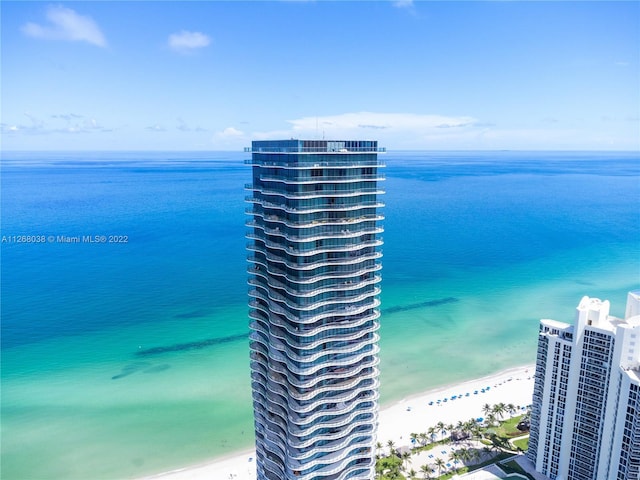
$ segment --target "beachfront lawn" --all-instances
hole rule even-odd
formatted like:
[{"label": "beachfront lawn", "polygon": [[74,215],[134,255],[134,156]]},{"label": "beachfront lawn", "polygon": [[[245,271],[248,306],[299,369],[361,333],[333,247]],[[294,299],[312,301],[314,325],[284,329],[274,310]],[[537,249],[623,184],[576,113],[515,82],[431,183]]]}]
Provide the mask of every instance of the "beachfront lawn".
[{"label": "beachfront lawn", "polygon": [[520,415],[500,422],[499,426],[491,427],[487,428],[487,431],[492,431],[499,437],[507,439],[522,436],[523,432],[517,429],[518,424],[526,415]]},{"label": "beachfront lawn", "polygon": [[403,460],[395,454],[385,457],[379,458],[376,463],[376,479],[381,480],[406,480],[406,477],[401,472],[403,464]]},{"label": "beachfront lawn", "polygon": [[525,452],[528,448],[529,436],[527,435],[526,437],[520,438],[516,440],[512,440],[512,444],[518,449],[521,451]]}]

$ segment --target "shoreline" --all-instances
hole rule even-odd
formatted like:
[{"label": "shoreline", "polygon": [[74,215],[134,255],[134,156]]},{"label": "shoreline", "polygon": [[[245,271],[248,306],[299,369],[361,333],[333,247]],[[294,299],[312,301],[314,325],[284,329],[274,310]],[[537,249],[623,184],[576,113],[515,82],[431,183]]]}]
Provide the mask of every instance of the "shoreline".
[{"label": "shoreline", "polygon": [[[531,404],[535,364],[513,367],[479,378],[433,388],[409,396],[380,408],[377,439],[387,450],[387,441],[392,440],[397,448],[410,445],[410,434],[425,432],[427,428],[441,422],[448,424],[483,417],[482,406],[487,403],[491,405],[498,403],[513,404],[520,407],[518,414],[524,411],[521,409]],[[201,480],[213,478],[243,480],[255,479],[255,448],[237,452],[197,464],[169,471],[142,477],[138,480]]]}]

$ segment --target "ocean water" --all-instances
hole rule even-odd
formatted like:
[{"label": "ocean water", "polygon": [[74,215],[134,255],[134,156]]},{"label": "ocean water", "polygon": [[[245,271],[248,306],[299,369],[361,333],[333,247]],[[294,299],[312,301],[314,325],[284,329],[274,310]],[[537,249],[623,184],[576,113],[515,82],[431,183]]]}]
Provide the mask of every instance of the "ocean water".
[{"label": "ocean water", "polygon": [[[2,153],[2,268],[1,479],[124,479],[170,470],[249,448],[253,443],[248,347],[244,184],[250,181],[250,167],[243,165],[244,153],[227,153],[59,153]],[[424,389],[473,378],[534,361],[538,320],[545,317],[572,322],[575,307],[584,294],[612,300],[612,314],[623,315],[627,291],[640,288],[640,154],[621,152],[388,152],[383,158],[386,162],[381,351],[381,392],[383,405]],[[43,243],[16,243],[14,236],[39,236]],[[82,236],[106,237],[107,242],[82,242]],[[79,237],[80,243],[62,242],[62,237]]]}]

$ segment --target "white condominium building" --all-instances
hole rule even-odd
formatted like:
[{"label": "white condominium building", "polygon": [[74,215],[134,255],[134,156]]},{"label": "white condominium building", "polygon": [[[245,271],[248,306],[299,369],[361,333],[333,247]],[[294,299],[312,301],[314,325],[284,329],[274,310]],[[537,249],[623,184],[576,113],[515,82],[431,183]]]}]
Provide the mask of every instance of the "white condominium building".
[{"label": "white condominium building", "polygon": [[540,320],[540,325],[528,457],[536,465],[536,470],[554,480],[640,480],[640,291],[628,293],[625,317],[621,319],[609,315],[610,302],[584,296],[578,306],[574,325],[546,319]]}]

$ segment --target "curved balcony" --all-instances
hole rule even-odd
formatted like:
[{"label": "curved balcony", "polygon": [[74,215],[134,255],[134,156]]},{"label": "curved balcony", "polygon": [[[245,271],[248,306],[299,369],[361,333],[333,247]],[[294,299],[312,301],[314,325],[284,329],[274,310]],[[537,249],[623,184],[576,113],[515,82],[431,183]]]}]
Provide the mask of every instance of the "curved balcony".
[{"label": "curved balcony", "polygon": [[355,435],[347,435],[339,439],[333,440],[321,445],[314,446],[306,451],[292,448],[288,449],[288,458],[296,462],[302,462],[310,457],[320,453],[328,454],[333,452],[342,451],[346,448],[360,446],[364,441],[368,446],[372,441],[372,435],[353,434]]},{"label": "curved balcony", "polygon": [[351,183],[365,181],[384,181],[386,177],[382,174],[362,174],[355,172],[351,174],[341,175],[333,175],[303,176],[299,175],[291,177],[264,174],[258,177],[260,181],[267,182],[281,183],[289,185],[299,185],[325,183]]},{"label": "curved balcony", "polygon": [[[249,318],[252,320],[251,325],[255,325],[255,330],[263,334],[266,338],[271,331],[278,332],[279,336],[286,336],[290,339],[288,343],[304,348],[317,340],[324,340],[332,336],[339,337],[361,327],[365,327],[368,324],[378,326],[380,314],[379,310],[369,309],[372,311],[364,315],[345,317],[347,320],[337,320],[341,317],[327,319],[324,321],[308,325],[302,323],[300,327],[297,325],[292,325],[284,319],[274,315],[268,320],[259,309],[252,309],[249,313]],[[267,354],[266,346],[265,349],[257,353]]]},{"label": "curved balcony", "polygon": [[270,275],[265,274],[262,270],[249,272],[260,278],[249,278],[248,284],[256,287],[260,286],[280,289],[285,291],[289,295],[296,297],[310,297],[325,293],[331,292],[352,291],[363,287],[380,283],[382,279],[380,275],[372,275],[369,279],[353,281],[349,280],[338,282],[332,282],[324,286],[318,286],[314,287],[309,284],[303,284],[306,288],[298,289],[293,289],[291,284],[282,282]]},{"label": "curved balcony", "polygon": [[283,479],[287,477],[285,477],[285,468],[284,461],[285,455],[278,456],[268,451],[265,451],[264,446],[262,446],[262,460],[261,465],[266,469],[274,473],[277,476],[269,478]]},{"label": "curved balcony", "polygon": [[[323,480],[368,480],[375,477],[375,461],[367,459],[367,461],[357,461],[352,465],[348,465],[341,473],[334,476],[329,476],[322,479]],[[296,480],[302,480],[301,478]]]},{"label": "curved balcony", "polygon": [[303,311],[315,310],[327,305],[337,305],[349,303],[353,303],[358,304],[370,296],[377,296],[380,292],[380,288],[375,286],[376,282],[373,281],[360,284],[354,284],[355,288],[349,289],[333,290],[329,289],[323,293],[314,293],[310,295],[299,296],[293,295],[287,296],[272,288],[259,282],[253,282],[255,290],[249,290],[249,296],[260,298],[270,299],[290,307],[290,311],[298,310]]},{"label": "curved balcony", "polygon": [[[343,320],[333,321],[316,325],[300,324],[302,325],[292,327],[290,323],[284,321],[274,315],[271,316],[270,320],[273,325],[285,329],[289,335],[299,337],[314,337],[321,334],[327,330],[335,329],[356,328],[361,326],[369,322],[377,320],[380,316],[380,311],[375,311],[369,315],[348,317]],[[270,322],[265,317],[260,315],[256,309],[249,312],[249,318],[267,323]]]},{"label": "curved balcony", "polygon": [[365,195],[381,195],[385,193],[385,191],[377,188],[363,188],[353,189],[331,190],[322,190],[303,192],[286,192],[275,190],[262,189],[251,184],[245,185],[245,189],[256,192],[264,196],[274,196],[294,200],[321,198],[325,197],[336,198],[350,198]]},{"label": "curved balcony", "polygon": [[301,430],[306,430],[321,425],[330,428],[336,428],[343,425],[349,425],[349,421],[344,421],[358,414],[366,414],[374,411],[376,405],[374,402],[362,401],[356,401],[350,405],[343,405],[336,403],[324,403],[322,410],[304,416],[300,416],[289,414],[288,417],[290,424]]},{"label": "curved balcony", "polygon": [[[316,377],[313,376],[313,368],[309,368],[309,372],[304,371],[298,372],[292,371],[295,369],[287,369],[279,367],[272,367],[274,372],[276,372],[288,379],[288,384],[299,389],[312,389],[316,384],[329,381],[340,378],[351,378],[365,370],[379,366],[379,359],[376,352],[369,351],[341,363],[327,363],[318,366],[316,370],[323,370],[327,372],[320,374]],[[307,379],[299,379],[294,376],[297,375],[311,377]],[[259,366],[255,365],[251,367],[257,371]],[[261,368],[267,366],[261,364]]]},{"label": "curved balcony", "polygon": [[[375,252],[364,254],[354,257],[331,259],[324,259],[313,262],[299,264],[291,261],[286,258],[252,247],[249,250],[265,254],[265,258],[267,262],[270,262],[283,264],[288,268],[301,271],[307,270],[311,270],[322,267],[338,267],[354,265],[370,260],[376,260],[382,258],[382,252]],[[253,261],[253,257],[249,257],[249,261]]]},{"label": "curved balcony", "polygon": [[[379,324],[372,321],[370,326],[361,328],[353,332],[345,332],[340,329],[333,329],[332,334],[318,335],[316,340],[305,343],[301,343],[294,337],[287,335],[286,330],[276,327],[272,328],[270,332],[272,339],[276,339],[291,349],[296,349],[302,351],[314,351],[323,346],[324,351],[329,352],[335,347],[328,347],[333,343],[350,343],[360,338],[365,334],[373,333],[379,330]],[[255,326],[259,328],[257,324],[252,324],[252,328]],[[306,355],[300,358],[307,358]]]},{"label": "curved balcony", "polygon": [[[336,222],[333,224],[334,228],[328,227],[329,223],[324,224],[311,224],[304,228],[311,231],[301,235],[289,235],[284,233],[278,229],[269,229],[262,227],[257,227],[263,231],[250,231],[246,233],[245,238],[267,242],[271,242],[275,247],[284,249],[286,242],[299,243],[305,243],[314,242],[320,240],[339,240],[342,242],[349,239],[353,240],[358,239],[364,235],[376,235],[384,232],[384,228],[378,225],[362,225],[362,223],[374,224],[373,220],[360,217],[363,221],[351,222]],[[338,230],[334,227],[348,225],[350,228]],[[334,248],[349,246],[348,242],[341,245],[336,245]],[[380,241],[380,238],[374,239]]]},{"label": "curved balcony", "polygon": [[[283,408],[302,414],[312,411],[322,402],[300,403],[289,397],[285,397],[279,394],[275,394],[271,391],[262,393],[259,391],[253,391],[253,397],[254,401],[259,401],[261,405],[265,405],[267,401],[277,403]],[[356,389],[353,391],[341,392],[334,395],[322,397],[327,402],[344,402],[351,401],[357,397],[374,402],[379,401],[379,394],[377,390],[364,389]],[[308,440],[314,440],[313,437]]]},{"label": "curved balcony", "polygon": [[[333,218],[317,219],[313,217],[303,221],[298,221],[292,220],[276,215],[249,208],[244,211],[247,215],[251,215],[255,218],[261,218],[269,222],[279,223],[289,228],[306,228],[313,229],[313,235],[322,234],[328,235],[328,238],[340,238],[347,234],[358,233],[363,234],[368,233],[381,233],[385,230],[379,226],[367,226],[365,230],[360,231],[352,227],[361,223],[383,221],[385,216],[379,214],[371,215],[362,215],[358,217]],[[351,227],[342,229],[339,231],[335,228],[320,228],[328,226],[336,227],[339,226],[343,227],[346,226]],[[376,230],[372,232],[366,231],[367,230]],[[272,232],[278,232],[277,228]],[[299,242],[304,240],[295,240]]]},{"label": "curved balcony", "polygon": [[[328,392],[343,391],[357,388],[360,391],[364,391],[377,389],[379,382],[377,381],[378,367],[373,367],[372,372],[365,375],[359,378],[349,379],[345,379],[340,382],[336,381],[307,391],[303,389],[299,392],[294,388],[287,389],[283,387],[285,379],[283,375],[279,374],[268,374],[269,378],[273,383],[267,382],[267,389],[276,394],[293,397],[295,400],[308,403],[313,400],[313,404],[321,404],[327,401],[325,396],[315,399],[317,397]],[[371,383],[363,382],[371,379]],[[362,381],[363,383],[359,386]]]},{"label": "curved balcony", "polygon": [[373,423],[376,416],[374,411],[375,407],[372,406],[370,410],[355,411],[348,415],[344,415],[339,418],[329,419],[325,422],[317,423],[305,428],[299,428],[294,424],[289,425],[289,431],[292,432],[292,436],[296,438],[300,436],[311,435],[315,435],[319,430],[334,429],[338,432],[333,434],[334,439],[340,438],[343,436],[340,432],[347,426],[357,421],[367,420]]},{"label": "curved balcony", "polygon": [[[380,304],[379,299],[374,298],[372,302],[365,304],[356,306],[350,305],[342,309],[336,309],[322,312],[311,315],[295,315],[276,304],[270,304],[267,306],[262,305],[258,302],[254,301],[249,302],[250,307],[263,311],[268,314],[274,312],[284,317],[293,322],[298,322],[302,324],[311,324],[327,318],[335,317],[356,315],[370,309],[376,309]],[[257,297],[269,302],[267,298],[259,296]]]},{"label": "curved balcony", "polygon": [[[246,238],[258,241],[256,242],[251,242],[246,245],[247,250],[254,252],[266,252],[265,247],[274,250],[281,250],[287,255],[294,255],[297,257],[310,257],[327,253],[349,253],[356,252],[365,248],[372,248],[379,247],[383,245],[382,239],[376,239],[363,242],[352,242],[341,245],[325,246],[307,245],[302,248],[296,248],[291,245],[286,245],[282,243],[271,241],[267,239],[262,235],[257,235],[254,233],[247,233]],[[347,233],[339,240],[352,239],[368,234],[372,232],[358,232],[350,238]],[[316,240],[335,240],[335,236],[323,236],[316,237]],[[300,240],[300,242],[314,243],[313,239]]]},{"label": "curved balcony", "polygon": [[[307,272],[305,277],[296,276],[292,277],[290,272],[277,267],[255,256],[249,256],[247,261],[259,266],[270,275],[284,277],[287,283],[310,284],[325,280],[342,279],[356,277],[381,270],[382,266],[377,262],[364,268],[352,267],[343,267],[339,270],[334,270],[329,273],[325,273],[315,274]],[[248,268],[248,273],[252,274],[256,274],[260,273],[260,269],[256,266]]]},{"label": "curved balcony", "polygon": [[[377,390],[379,383],[376,377],[379,368],[374,367],[372,373],[352,381],[347,380],[337,386],[337,388],[332,384],[323,385],[316,390],[311,389],[305,392],[303,388],[301,394],[294,388],[285,388],[282,383],[284,377],[280,374],[276,374],[265,381],[264,377],[256,371],[252,372],[251,378],[267,390],[273,394],[292,399],[299,403],[316,405],[321,404],[327,401],[334,401],[348,395],[349,392],[343,393],[338,393],[354,389],[360,392],[365,392],[373,390]],[[280,379],[275,379],[275,375]]]},{"label": "curved balcony", "polygon": [[[350,448],[331,453],[319,458],[302,463],[289,459],[287,462],[287,466],[294,470],[303,468],[309,471],[308,473],[314,475],[308,478],[317,478],[320,476],[326,476],[340,473],[350,462],[355,461],[359,458],[365,459],[366,457],[367,462],[372,462],[371,450],[365,454],[367,448],[373,448],[372,441],[357,443]],[[303,471],[299,472],[304,475]]]},{"label": "curved balcony", "polygon": [[290,447],[303,449],[308,448],[314,444],[321,441],[326,442],[338,439],[348,435],[356,435],[365,434],[374,429],[375,423],[368,418],[360,418],[350,423],[344,428],[340,429],[336,428],[322,428],[314,431],[309,435],[295,437],[295,440],[288,442]]},{"label": "curved balcony", "polygon": [[356,295],[339,297],[332,297],[309,303],[306,298],[301,298],[302,301],[295,303],[295,298],[290,299],[272,290],[264,288],[265,294],[259,289],[250,290],[248,293],[250,297],[263,299],[267,301],[278,302],[285,305],[292,311],[310,312],[328,306],[336,306],[354,304],[359,304],[369,298],[378,296],[381,292],[380,287],[374,287],[370,290]]},{"label": "curved balcony", "polygon": [[[338,417],[330,417],[325,421],[315,423],[304,428],[293,423],[287,423],[276,411],[284,408],[281,403],[278,407],[270,406],[271,410],[265,412],[262,403],[256,411],[257,418],[262,428],[276,434],[279,440],[286,438],[290,446],[297,448],[304,448],[315,441],[324,440],[332,440],[344,437],[345,427],[350,428],[375,425],[377,417],[377,402],[373,401],[371,405],[364,408],[346,412]],[[329,401],[318,401],[314,402],[315,408],[331,402]],[[278,443],[279,448],[284,448],[283,443]]]},{"label": "curved balcony", "polygon": [[[271,160],[261,160],[257,158],[247,159],[244,163],[248,165],[255,166],[284,169],[287,170],[306,170],[320,167],[337,168],[383,168],[387,166],[383,162],[376,160],[344,160],[332,159],[332,161],[322,161],[315,159],[309,161],[314,163],[305,162],[303,157],[298,157],[299,159],[293,162],[288,158],[283,156],[282,162],[276,162]],[[283,154],[285,152],[270,152]],[[306,153],[316,153],[314,152],[303,152]]]},{"label": "curved balcony", "polygon": [[[316,430],[310,435],[293,437],[296,440],[289,440],[289,444],[296,448],[306,448],[320,440],[332,440],[351,433],[351,431],[361,431],[368,428],[373,428],[373,424],[366,422],[357,423],[353,422],[347,425],[347,430],[342,429],[338,430],[333,428]],[[277,404],[279,409],[291,409],[291,402],[285,401],[283,397],[270,392],[261,396],[259,392],[254,392],[253,397],[254,402],[258,402],[258,409],[260,410],[266,405],[272,406]],[[379,396],[376,391],[357,392],[356,397],[362,398],[374,403],[373,410],[375,410]],[[300,415],[316,409],[323,404],[319,402],[314,402],[312,409],[302,408],[291,410]],[[351,399],[356,398],[350,395]]]},{"label": "curved balcony", "polygon": [[[303,248],[296,248],[292,246],[268,240],[262,235],[257,235],[252,233],[248,233],[245,238],[256,240],[262,243],[264,246],[273,250],[280,250],[289,255],[294,255],[298,257],[307,257],[327,253],[345,253],[356,252],[365,248],[374,248],[382,245],[383,241],[379,239],[372,240],[364,242],[356,242],[346,243],[336,246],[324,246],[308,245]],[[363,235],[374,235],[383,231],[381,228],[371,228],[358,231],[347,231],[336,234],[326,234],[315,237],[315,240],[350,239],[356,239]],[[265,251],[260,244],[251,242],[246,245],[247,250],[261,252]],[[308,240],[302,240],[299,242],[313,242],[313,238]]]},{"label": "curved balcony", "polygon": [[[273,381],[278,382],[286,392],[292,388],[306,392],[310,391],[318,385],[322,387],[340,379],[350,380],[358,375],[368,376],[379,364],[378,351],[373,351],[363,355],[358,355],[354,362],[341,366],[328,363],[323,365],[322,369],[326,371],[333,367],[333,371],[338,373],[329,374],[325,373],[315,378],[311,374],[303,373],[298,375],[312,378],[299,379],[289,371],[283,368],[272,368],[273,374]],[[294,402],[297,406],[296,410],[304,407],[304,411],[312,411],[311,406],[328,402],[343,402],[356,397],[354,392],[333,393],[329,396],[325,395],[312,401],[306,401],[302,403]],[[253,373],[268,379],[267,365],[254,360],[250,365]],[[283,390],[278,393],[284,397],[280,404],[284,406],[285,402],[291,407],[292,403],[288,401],[289,397]],[[261,380],[257,377],[252,377],[256,382]]]},{"label": "curved balcony", "polygon": [[[375,332],[379,327],[376,325],[364,332],[361,332],[360,336],[371,335],[371,338],[365,338],[356,337],[355,339],[337,343],[343,343],[345,346],[333,346],[308,355],[299,355],[286,343],[272,336],[266,341],[256,330],[250,334],[251,341],[270,343],[274,348],[269,349],[269,356],[275,360],[285,363],[289,361],[293,361],[301,363],[310,363],[315,361],[324,356],[337,355],[345,355],[362,351],[362,354],[368,353],[370,355],[374,354],[370,352],[378,348],[373,344],[378,341],[379,337]],[[327,366],[331,365],[331,361],[326,359]],[[292,370],[299,367],[290,366]],[[368,350],[365,347],[374,347]],[[322,346],[322,341],[317,343]]]},{"label": "curved balcony", "polygon": [[[338,202],[331,204],[322,205],[304,206],[297,205],[296,207],[288,206],[283,203],[275,203],[259,198],[248,196],[244,200],[249,203],[253,203],[261,206],[264,208],[281,210],[287,213],[304,215],[324,212],[351,211],[367,208],[383,208],[385,204],[378,201],[364,201],[352,203]],[[246,214],[263,217],[268,220],[271,220],[261,212],[249,208],[245,210]]]},{"label": "curved balcony", "polygon": [[299,461],[304,454],[305,457],[307,452],[312,451],[316,448],[321,448],[325,445],[330,445],[330,449],[325,449],[325,451],[335,450],[346,446],[355,439],[364,439],[364,437],[372,438],[375,430],[372,425],[364,426],[360,425],[354,429],[351,423],[346,429],[339,432],[335,432],[329,436],[334,436],[341,435],[337,438],[323,438],[311,439],[305,447],[297,447],[289,446],[289,455],[294,459]]}]

